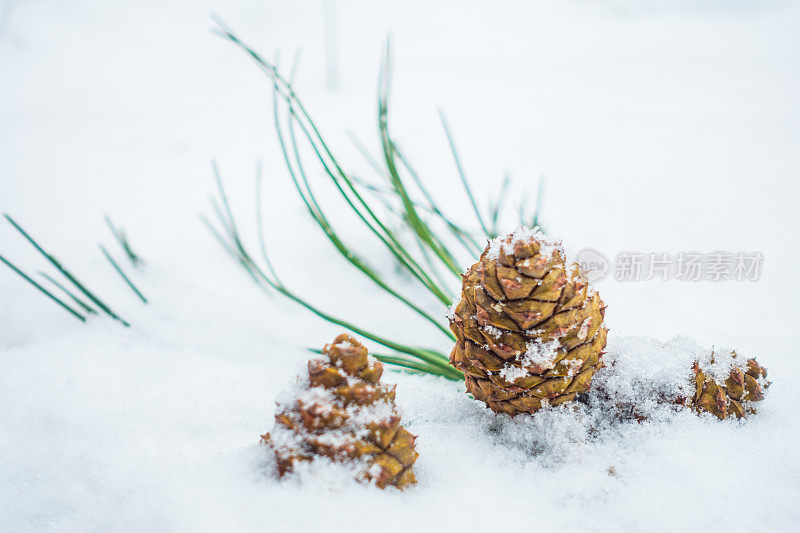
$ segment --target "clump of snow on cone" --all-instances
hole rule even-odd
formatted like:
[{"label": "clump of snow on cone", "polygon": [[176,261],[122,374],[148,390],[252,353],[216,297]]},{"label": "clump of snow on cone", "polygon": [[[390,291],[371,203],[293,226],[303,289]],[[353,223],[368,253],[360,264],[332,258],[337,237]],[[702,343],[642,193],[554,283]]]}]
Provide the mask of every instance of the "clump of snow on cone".
[{"label": "clump of snow on cone", "polygon": [[540,339],[536,339],[526,343],[526,351],[521,358],[521,363],[526,367],[536,369],[537,373],[552,368],[555,364],[556,359],[558,358],[561,345],[560,340],[554,339],[545,343]]},{"label": "clump of snow on cone", "polygon": [[[311,461],[299,461],[294,464],[292,473],[280,480],[282,485],[293,485],[305,491],[310,489],[330,491],[345,490],[351,490],[359,484],[357,480],[362,478],[367,466],[360,460],[354,460],[345,462],[332,460],[324,456],[319,456]],[[274,471],[274,460],[270,460],[267,464],[267,472]]]},{"label": "clump of snow on cone", "polygon": [[[366,438],[369,432],[367,424],[380,424],[394,417],[400,416],[396,405],[385,400],[380,400],[364,405],[359,405],[354,403],[344,406],[342,401],[334,395],[332,391],[321,386],[309,387],[306,379],[298,379],[292,388],[283,393],[278,403],[278,411],[293,420],[294,429],[290,429],[281,424],[275,424],[269,433],[269,445],[278,455],[286,456],[294,455],[298,452],[309,455],[312,460],[295,462],[293,475],[298,465],[321,460],[328,462],[337,462],[306,450],[305,444],[309,438],[316,442],[337,449],[345,449],[352,446],[358,441]],[[335,427],[327,427],[320,433],[307,430],[303,425],[299,415],[299,408],[310,410],[321,416],[329,415],[336,410],[345,411],[341,419],[335,421]],[[344,461],[348,463],[362,463],[358,459]],[[358,467],[363,470],[363,465]]]},{"label": "clump of snow on cone", "polygon": [[487,253],[487,257],[491,259],[498,259],[501,248],[508,255],[513,255],[515,245],[519,242],[528,242],[535,239],[540,245],[539,253],[549,261],[556,252],[561,252],[562,256],[566,254],[564,247],[561,241],[544,233],[538,228],[520,227],[510,234],[497,237],[489,241],[489,245]]},{"label": "clump of snow on cone", "polygon": [[561,354],[560,350],[561,346],[560,342],[556,339],[546,342],[539,339],[535,339],[526,343],[526,352],[520,357],[519,362],[522,366],[510,365],[506,365],[499,371],[499,375],[508,381],[513,382],[517,379],[529,376],[533,374],[539,374],[554,367],[558,358]]},{"label": "clump of snow on cone", "polygon": [[740,355],[732,348],[715,346],[713,349],[706,352],[698,359],[698,364],[704,373],[719,383],[723,383],[730,375],[733,368],[738,368],[746,370],[746,364],[747,358]]},{"label": "clump of snow on cone", "polygon": [[[497,260],[501,249],[508,255],[513,255],[515,244],[519,242],[528,242],[531,240],[536,240],[540,246],[539,252],[549,263],[556,255],[560,255],[567,266],[578,265],[577,257],[575,251],[566,245],[562,240],[543,232],[539,227],[533,228],[521,226],[511,233],[499,236],[489,241],[487,253],[487,258]],[[567,274],[572,275],[571,271]]]}]

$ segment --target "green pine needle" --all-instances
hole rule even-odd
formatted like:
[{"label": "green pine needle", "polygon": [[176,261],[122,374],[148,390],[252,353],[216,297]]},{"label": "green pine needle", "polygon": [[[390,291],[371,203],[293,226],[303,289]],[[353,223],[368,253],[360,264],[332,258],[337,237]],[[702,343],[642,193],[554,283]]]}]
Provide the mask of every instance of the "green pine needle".
[{"label": "green pine needle", "polygon": [[[245,51],[256,64],[272,81],[276,97],[280,98],[286,106],[291,120],[290,124],[298,126],[313,152],[323,171],[333,183],[348,206],[368,229],[373,233],[392,254],[400,265],[441,301],[444,306],[449,306],[451,299],[446,290],[442,289],[405,248],[396,234],[388,226],[387,222],[378,216],[375,209],[361,194],[353,181],[337,161],[305,107],[295,93],[291,83],[282,76],[274,65],[264,59],[256,52],[241,42],[220,20],[216,19],[218,26],[218,33]],[[293,165],[287,161],[287,166]],[[287,151],[284,143],[283,150]]]},{"label": "green pine needle", "polygon": [[85,317],[76,311],[46,289],[1,255],[0,256],[0,260],[17,274],[51,300],[82,322],[86,321]]},{"label": "green pine needle", "polygon": [[110,263],[114,269],[122,278],[126,284],[136,295],[145,305],[149,302],[146,298],[128,277],[109,253],[103,245],[99,245],[100,249],[104,256]]},{"label": "green pine needle", "polygon": [[116,314],[101,300],[96,295],[90,291],[53,256],[48,253],[11,217],[7,214],[3,215],[13,227],[63,275],[79,290],[86,296],[106,314],[112,318],[118,321],[126,327],[131,325]]},{"label": "green pine needle", "polygon": [[412,356],[443,371],[449,370],[448,359],[444,354],[431,350],[413,347],[396,342],[367,330],[341,318],[326,313],[286,287],[277,277],[264,271],[254,260],[247,249],[236,228],[235,220],[226,200],[221,180],[217,183],[220,189],[221,202],[226,216],[219,221],[225,227],[223,232],[216,231],[215,234],[221,236],[227,233],[229,237],[225,245],[236,254],[239,262],[256,282],[264,289],[272,289],[302,306],[313,313],[327,321],[345,328],[355,333],[398,352]]},{"label": "green pine needle", "polygon": [[[383,160],[378,162],[351,133],[351,141],[387,187],[348,173],[333,153],[293,87],[293,74],[286,79],[276,66],[244,43],[218,17],[212,17],[216,23],[215,32],[245,52],[270,81],[273,89],[274,125],[287,172],[308,214],[336,250],[347,262],[378,287],[444,333],[450,342],[456,340],[448,328],[416,302],[391,286],[386,278],[347,242],[338,231],[330,214],[342,209],[342,204],[357,217],[364,229],[377,238],[399,267],[444,306],[449,307],[453,299],[449,285],[441,276],[451,274],[460,282],[464,266],[459,263],[450,242],[457,243],[472,261],[481,253],[483,246],[475,235],[446,216],[390,135],[389,121],[390,51],[388,44],[381,71],[378,100],[378,126]],[[448,357],[441,352],[397,342],[322,310],[286,286],[279,277],[270,259],[265,242],[261,201],[262,179],[259,164],[256,182],[256,223],[263,268],[252,257],[239,233],[222,184],[218,169],[215,163],[213,167],[219,195],[211,201],[217,220],[213,223],[203,216],[202,221],[228,254],[232,256],[258,284],[269,293],[276,292],[300,305],[319,317],[393,350],[396,354],[376,354],[378,360],[410,370],[462,380],[464,374],[450,366]],[[489,208],[487,224],[468,182],[446,119],[440,110],[440,116],[460,178],[484,235],[491,238],[499,233],[500,216],[509,190],[510,178],[506,176],[497,199]],[[316,194],[309,177],[322,174],[338,191],[339,205],[326,205]],[[415,247],[406,244],[410,234]],[[310,163],[301,156],[307,152],[310,156]]]},{"label": "green pine needle", "polygon": [[135,267],[139,266],[142,262],[141,258],[135,253],[131,247],[124,229],[115,227],[115,226],[108,215],[104,217],[106,223],[115,239],[125,253],[132,265]]},{"label": "green pine needle", "polygon": [[63,285],[53,278],[48,274],[42,271],[37,272],[52,284],[58,288],[63,292],[76,304],[82,309],[86,312],[90,314],[95,314],[98,312],[85,302],[79,298],[73,293]]}]

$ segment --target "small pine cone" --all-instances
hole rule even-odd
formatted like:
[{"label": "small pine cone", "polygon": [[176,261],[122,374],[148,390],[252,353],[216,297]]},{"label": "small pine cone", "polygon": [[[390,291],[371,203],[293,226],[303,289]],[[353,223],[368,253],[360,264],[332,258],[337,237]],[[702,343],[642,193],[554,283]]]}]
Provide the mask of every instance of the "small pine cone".
[{"label": "small pine cone", "polygon": [[390,486],[401,488],[416,482],[413,465],[419,455],[415,450],[415,437],[403,427],[395,402],[395,386],[381,385],[382,364],[367,354],[367,349],[350,336],[344,334],[337,337],[331,345],[326,345],[321,356],[308,362],[308,381],[300,383],[300,389],[289,404],[279,406],[274,429],[262,437],[262,442],[270,448],[275,455],[279,477],[291,472],[298,462],[311,461],[318,457],[325,457],[334,462],[355,465],[358,472],[357,479],[383,488]]},{"label": "small pine cone", "polygon": [[759,364],[754,357],[743,362],[735,350],[724,350],[720,353],[712,351],[707,361],[697,361],[693,366],[695,393],[691,403],[696,410],[709,412],[722,419],[732,416],[743,418],[756,411],[754,403],[764,399],[764,392],[771,384],[766,379],[767,369]]},{"label": "small pine cone", "polygon": [[477,262],[463,275],[462,296],[451,312],[450,327],[458,339],[450,357],[451,364],[464,372],[467,390],[495,412],[508,414],[531,413],[547,405],[558,405],[572,400],[578,394],[587,390],[594,374],[601,367],[607,332],[603,324],[605,306],[599,296],[582,278],[577,264],[567,265],[563,247],[540,232],[523,228],[514,233],[491,241]]}]

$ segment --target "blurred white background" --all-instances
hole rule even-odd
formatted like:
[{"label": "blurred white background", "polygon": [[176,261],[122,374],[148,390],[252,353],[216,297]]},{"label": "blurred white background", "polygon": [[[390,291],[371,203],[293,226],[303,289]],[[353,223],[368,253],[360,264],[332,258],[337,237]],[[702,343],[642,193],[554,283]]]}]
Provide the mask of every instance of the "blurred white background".
[{"label": "blurred white background", "polygon": [[[235,194],[249,195],[256,158],[262,158],[276,197],[299,215],[299,202],[290,191],[272,130],[268,82],[242,54],[209,32],[212,9],[267,58],[280,50],[285,61],[301,49],[298,89],[328,138],[351,169],[364,165],[344,134],[350,129],[376,152],[377,75],[384,39],[393,35],[395,54],[392,118],[394,133],[428,182],[459,220],[472,223],[435,110],[442,107],[450,119],[468,174],[480,194],[489,198],[507,170],[520,188],[535,192],[538,177],[547,177],[544,216],[548,229],[577,249],[590,245],[613,257],[618,251],[762,251],[765,255],[763,284],[632,283],[604,289],[614,293],[609,318],[622,329],[661,335],[685,332],[711,343],[725,331],[752,350],[763,350],[763,326],[789,336],[795,316],[764,316],[764,310],[800,295],[789,279],[797,259],[795,199],[798,195],[798,22],[800,11],[790,2],[627,2],[505,3],[490,9],[477,3],[328,2],[335,30],[338,90],[326,86],[325,3],[79,2],[12,1],[4,3],[0,40],[3,80],[0,86],[2,207],[79,261],[93,251],[106,211],[125,227],[146,253],[176,268],[188,259],[214,263],[224,260],[195,218],[211,188],[209,160],[216,156]],[[0,278],[4,295],[3,322],[26,321],[9,308],[22,300],[37,312],[57,314],[48,302],[32,297],[8,272]],[[7,255],[23,253],[19,239],[6,228],[0,231],[0,244]],[[309,223],[283,236],[293,240],[312,232]],[[616,313],[614,308],[633,307],[636,313]]]},{"label": "blurred white background", "polygon": [[[270,85],[241,52],[210,32],[212,10],[267,58],[280,51],[283,65],[301,49],[297,90],[345,166],[366,173],[367,168],[345,134],[349,129],[377,153],[377,80],[384,39],[392,36],[395,58],[391,107],[393,132],[424,178],[455,218],[474,225],[438,120],[437,107],[448,115],[470,180],[482,199],[494,194],[507,170],[518,188],[535,192],[539,177],[547,178],[542,215],[547,228],[573,248],[593,247],[612,257],[619,252],[760,251],[765,257],[759,282],[600,282],[610,328],[616,333],[668,337],[683,333],[706,345],[727,344],[759,357],[775,377],[774,403],[798,400],[788,383],[798,369],[795,339],[800,291],[797,281],[800,180],[800,7],[796,2],[748,1],[389,2],[137,1],[101,2],[0,0],[0,206],[114,304],[136,327],[125,334],[99,319],[85,329],[4,267],[0,268],[0,357],[6,384],[3,400],[23,406],[5,413],[7,425],[47,413],[69,441],[77,432],[71,407],[54,408],[41,384],[74,399],[71,379],[85,388],[83,369],[97,367],[91,383],[100,384],[120,368],[97,360],[121,352],[142,385],[170,349],[182,355],[161,370],[175,378],[144,387],[156,396],[175,384],[186,367],[199,368],[187,350],[211,361],[201,382],[223,397],[231,380],[239,394],[216,408],[192,396],[197,388],[176,386],[185,410],[198,402],[215,414],[198,424],[217,427],[210,436],[197,429],[210,454],[233,433],[242,443],[267,428],[273,393],[294,373],[273,351],[300,362],[304,346],[328,342],[335,331],[285,301],[265,298],[222,252],[197,220],[213,189],[209,160],[218,159],[235,209],[251,226],[255,164],[261,158],[266,175],[269,241],[282,273],[306,295],[413,343],[442,342],[352,273],[306,218],[286,176],[272,127]],[[25,486],[32,470],[61,496],[52,515],[71,526],[85,524],[88,516],[74,510],[82,494],[63,495],[73,465],[54,478],[49,447],[14,460],[5,473],[22,485],[4,496],[22,504],[10,524],[30,523],[25,508],[42,508],[36,482]],[[105,264],[96,243],[113,244],[101,219],[106,212],[122,225],[149,266],[136,280],[153,303],[141,307]],[[0,226],[0,252],[33,273],[42,261],[4,221]],[[2,438],[6,452],[33,446],[48,434],[43,426]],[[354,233],[352,238],[383,267],[389,262],[367,235]],[[99,396],[88,393],[72,407],[90,410],[115,394],[99,385]],[[242,403],[260,403],[257,423],[235,411]],[[335,88],[325,78],[333,60],[339,77]],[[167,427],[186,414],[179,409],[162,421]],[[779,423],[796,436],[796,417]],[[325,11],[336,30],[326,38]],[[509,213],[504,230],[513,230],[514,213]],[[153,429],[153,447],[164,446]]]}]

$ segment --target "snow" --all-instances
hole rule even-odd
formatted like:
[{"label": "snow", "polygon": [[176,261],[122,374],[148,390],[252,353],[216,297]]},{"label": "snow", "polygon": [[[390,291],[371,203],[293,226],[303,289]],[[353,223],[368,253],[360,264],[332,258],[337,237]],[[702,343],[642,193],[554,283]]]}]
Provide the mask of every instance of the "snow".
[{"label": "snow", "polygon": [[591,319],[587,317],[581,324],[579,330],[577,334],[577,338],[582,340],[587,337],[589,328],[591,323]]},{"label": "snow", "polygon": [[[340,427],[319,434],[313,433],[314,438],[320,442],[337,448],[353,443],[357,440],[366,436],[368,431],[367,424],[379,423],[397,415],[395,408],[386,401],[378,401],[368,405],[350,405],[344,408],[344,415],[335,421]],[[279,406],[280,412],[292,417],[296,417],[298,407],[311,410],[316,414],[323,416],[332,412],[336,409],[342,409],[341,402],[337,402],[332,393],[322,387],[310,387],[301,380],[289,395],[294,399]],[[271,441],[277,450],[303,450],[303,439],[312,435],[301,427],[296,431],[288,429],[284,426],[276,424],[269,431]],[[300,422],[298,418],[295,422],[300,426]]]},{"label": "snow", "polygon": [[530,375],[529,371],[523,367],[512,365],[506,365],[497,373],[506,380],[512,383],[518,379]]},{"label": "snow", "polygon": [[716,381],[723,382],[729,377],[732,369],[737,367],[746,371],[746,362],[749,357],[742,357],[734,348],[728,347],[721,347],[717,346],[705,352],[704,356],[700,360],[700,366],[707,375]]},{"label": "snow", "polygon": [[580,370],[583,364],[583,360],[576,358],[565,358],[562,362],[568,366],[567,376],[572,377],[576,375]]},{"label": "snow", "polygon": [[525,366],[533,368],[536,373],[540,373],[553,367],[559,355],[559,349],[562,347],[560,342],[557,338],[545,343],[538,339],[527,342],[526,346],[526,351],[523,355],[520,362]]},{"label": "snow", "polygon": [[[40,2],[0,0],[0,184],[0,209],[9,212],[134,325],[130,330],[99,317],[82,326],[3,268],[0,279],[0,531],[352,531],[355,524],[379,524],[384,531],[512,530],[532,524],[546,531],[797,531],[800,527],[800,467],[796,339],[799,251],[792,232],[799,226],[798,71],[800,7],[791,2],[522,2],[489,9],[485,3],[338,2],[340,91],[325,91],[322,3],[204,2]],[[598,281],[611,331],[606,362],[617,361],[640,380],[616,380],[604,370],[595,377],[636,402],[652,387],[679,385],[692,350],[724,345],[767,366],[772,383],[754,417],[724,421],[651,403],[646,422],[616,420],[591,404],[573,403],[525,417],[496,416],[464,393],[462,384],[386,370],[382,381],[395,384],[405,426],[418,437],[417,487],[401,493],[362,486],[323,460],[304,466],[300,476],[276,482],[259,436],[272,429],[276,403],[311,357],[306,347],[320,348],[341,333],[276,295],[265,295],[225,256],[196,219],[214,185],[207,162],[216,156],[246,238],[251,238],[254,164],[263,159],[267,238],[284,281],[319,303],[390,337],[449,351],[439,332],[415,319],[354,274],[308,222],[284,172],[270,123],[269,86],[244,56],[206,30],[213,9],[268,57],[279,47],[285,57],[303,45],[297,88],[342,162],[372,176],[344,134],[350,128],[376,153],[374,93],[383,39],[390,30],[394,38],[393,131],[411,161],[452,216],[475,225],[436,116],[437,105],[446,111],[471,184],[483,199],[512,171],[514,201],[545,177],[544,229],[576,247],[591,247],[612,260],[618,252],[761,251],[766,259],[759,282]],[[152,303],[143,307],[106,265],[96,246],[100,241],[116,254],[101,217],[106,212],[123,227],[147,265],[132,277]],[[42,261],[7,225],[1,225],[0,252],[33,273]],[[391,261],[345,218],[340,227],[377,267],[390,271]],[[335,198],[321,186],[320,199]]]},{"label": "snow", "polygon": [[454,321],[456,314],[456,309],[460,301],[460,297],[451,303],[446,314],[446,318],[450,321]]},{"label": "snow", "polygon": [[640,417],[650,417],[662,415],[661,411],[675,411],[674,403],[682,399],[692,399],[695,393],[695,385],[692,367],[695,362],[704,359],[704,354],[710,353],[689,338],[678,337],[665,341],[644,337],[623,337],[611,336],[604,359],[605,368],[598,371],[593,380],[592,389],[601,393],[596,395],[597,407],[613,415],[635,414]]},{"label": "snow", "polygon": [[502,334],[501,330],[489,324],[486,324],[480,327],[484,332],[488,334],[497,340],[499,340]]}]

